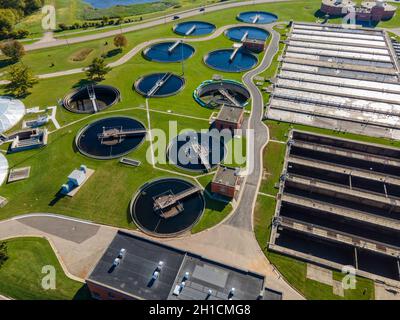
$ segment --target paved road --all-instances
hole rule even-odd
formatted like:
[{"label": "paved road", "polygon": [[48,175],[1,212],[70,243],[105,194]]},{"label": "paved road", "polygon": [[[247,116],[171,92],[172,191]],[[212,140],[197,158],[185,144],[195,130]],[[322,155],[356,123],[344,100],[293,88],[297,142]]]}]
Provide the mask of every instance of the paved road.
[{"label": "paved road", "polygon": [[[29,51],[72,44],[111,37],[121,33],[125,33],[145,29],[164,24],[168,22],[172,21],[173,16],[178,15],[183,19],[192,17],[203,14],[198,8],[189,10],[161,17],[135,25],[119,29],[98,33],[66,39],[59,39],[49,42],[43,42],[25,45],[25,50]],[[222,3],[206,6],[206,12],[208,13],[236,7],[247,6],[258,4],[274,2],[290,1],[292,0],[254,0],[252,1],[245,1],[229,3]]]}]

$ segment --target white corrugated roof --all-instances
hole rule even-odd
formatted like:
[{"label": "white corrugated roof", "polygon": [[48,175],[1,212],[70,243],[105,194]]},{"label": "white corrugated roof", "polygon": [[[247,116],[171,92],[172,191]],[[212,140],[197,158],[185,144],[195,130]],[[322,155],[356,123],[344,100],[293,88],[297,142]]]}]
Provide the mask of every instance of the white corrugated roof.
[{"label": "white corrugated roof", "polygon": [[19,100],[13,99],[8,97],[0,96],[0,133],[8,130],[16,124],[21,120],[25,113],[25,107],[23,103]]},{"label": "white corrugated roof", "polygon": [[6,178],[8,173],[8,162],[5,156],[1,153],[0,154],[0,185],[2,185]]}]

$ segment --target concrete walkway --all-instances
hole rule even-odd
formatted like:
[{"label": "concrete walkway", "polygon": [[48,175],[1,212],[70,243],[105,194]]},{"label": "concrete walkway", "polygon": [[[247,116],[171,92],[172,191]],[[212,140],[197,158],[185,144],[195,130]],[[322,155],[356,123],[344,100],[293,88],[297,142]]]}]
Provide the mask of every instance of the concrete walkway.
[{"label": "concrete walkway", "polygon": [[97,262],[116,234],[117,229],[112,227],[102,226],[68,218],[64,218],[60,216],[38,215],[31,215],[22,216],[0,222],[0,240],[3,240],[16,237],[26,237],[33,236],[46,238],[52,246],[66,274],[73,279],[80,281],[84,281],[88,274]]}]

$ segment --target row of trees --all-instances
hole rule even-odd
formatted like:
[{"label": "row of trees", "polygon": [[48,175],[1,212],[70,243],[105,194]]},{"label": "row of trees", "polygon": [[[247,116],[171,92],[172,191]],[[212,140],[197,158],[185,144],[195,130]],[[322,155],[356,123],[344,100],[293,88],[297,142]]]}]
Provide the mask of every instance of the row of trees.
[{"label": "row of trees", "polygon": [[128,23],[136,21],[140,21],[142,20],[141,16],[138,20],[130,19],[124,19],[120,18],[116,19],[110,19],[106,17],[105,16],[102,20],[98,21],[85,21],[81,23],[77,22],[73,23],[75,24],[68,25],[64,23],[60,23],[58,26],[58,31],[72,30],[79,29],[86,29],[91,27],[95,27],[98,28],[106,26],[119,25],[124,23]]},{"label": "row of trees", "polygon": [[0,8],[13,10],[14,11],[19,15],[22,17],[25,16],[29,15],[41,8],[44,4],[44,0],[0,0]]},{"label": "row of trees", "polygon": [[[17,97],[25,97],[29,92],[29,90],[39,81],[32,73],[29,67],[21,63],[11,66],[9,73],[10,77],[9,82],[6,87],[7,92]],[[95,58],[88,67],[86,71],[87,78],[91,81],[97,82],[104,80],[105,76],[111,69],[106,63],[103,58]],[[19,61],[25,52],[22,45],[18,41],[12,40],[14,41],[8,41],[1,46],[1,51],[15,61]],[[114,44],[116,47],[121,49],[127,46],[128,41],[124,35],[121,34],[114,37]]]}]

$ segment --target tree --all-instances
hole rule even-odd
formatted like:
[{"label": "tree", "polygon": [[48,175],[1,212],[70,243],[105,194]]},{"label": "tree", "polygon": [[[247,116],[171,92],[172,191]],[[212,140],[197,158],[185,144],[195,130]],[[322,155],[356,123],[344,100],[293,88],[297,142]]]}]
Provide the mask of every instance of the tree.
[{"label": "tree", "polygon": [[17,22],[17,18],[16,14],[13,10],[7,9],[1,9],[0,7],[0,39],[6,39],[13,30],[14,27]]},{"label": "tree", "polygon": [[126,37],[124,35],[120,34],[119,34],[114,37],[114,45],[122,51],[122,48],[127,46],[128,42]]},{"label": "tree", "polygon": [[38,81],[36,77],[32,74],[31,70],[27,66],[20,64],[10,67],[9,76],[10,74],[9,83],[6,87],[6,91],[17,97],[21,97],[25,96],[29,93],[29,89],[31,89]]},{"label": "tree", "polygon": [[1,242],[0,245],[0,269],[1,267],[8,258],[7,250],[7,246],[6,242]]},{"label": "tree", "polygon": [[9,40],[1,44],[0,48],[4,55],[8,57],[14,62],[16,62],[20,60],[25,53],[25,50],[23,45],[19,42],[15,40]]},{"label": "tree", "polygon": [[68,29],[68,27],[65,23],[61,23],[59,25],[58,24],[59,30],[64,31]]},{"label": "tree", "polygon": [[103,58],[94,58],[92,62],[89,66],[87,71],[86,72],[88,79],[94,81],[99,81],[104,80],[105,75],[112,69],[108,67],[107,67]]}]

